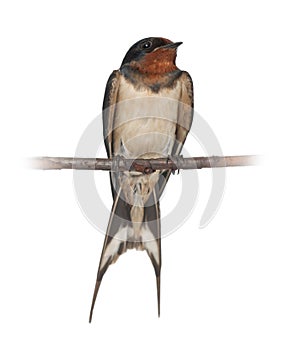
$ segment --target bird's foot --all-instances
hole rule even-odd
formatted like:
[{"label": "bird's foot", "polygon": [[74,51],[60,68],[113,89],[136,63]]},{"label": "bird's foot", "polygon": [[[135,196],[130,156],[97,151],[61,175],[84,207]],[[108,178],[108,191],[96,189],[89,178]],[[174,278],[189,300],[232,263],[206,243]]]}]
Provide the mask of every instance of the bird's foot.
[{"label": "bird's foot", "polygon": [[173,173],[171,174],[175,174],[176,170],[178,175],[179,174],[181,165],[180,165],[183,159],[183,156],[181,155],[168,155],[167,160],[167,164],[170,159],[174,165],[174,167],[171,172]]},{"label": "bird's foot", "polygon": [[122,167],[126,164],[124,163],[123,163],[125,159],[125,157],[121,155],[115,155],[112,159],[112,166],[111,170],[114,172],[118,173],[120,176],[121,170],[120,172],[120,167]]}]

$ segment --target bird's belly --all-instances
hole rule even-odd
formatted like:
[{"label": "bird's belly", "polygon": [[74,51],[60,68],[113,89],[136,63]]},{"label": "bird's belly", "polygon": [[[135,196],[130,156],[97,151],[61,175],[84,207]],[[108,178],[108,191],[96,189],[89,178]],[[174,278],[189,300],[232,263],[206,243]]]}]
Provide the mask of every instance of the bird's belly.
[{"label": "bird's belly", "polygon": [[115,155],[121,155],[128,158],[133,158],[142,157],[146,158],[165,157],[171,154],[175,140],[176,127],[178,107],[178,101],[173,99],[157,96],[151,96],[132,99],[119,102],[116,111],[114,125],[114,144],[113,146]]},{"label": "bird's belly", "polygon": [[152,118],[146,118],[148,119],[135,120],[131,121],[116,129],[115,133],[121,135],[117,138],[120,143],[113,148],[116,149],[116,154],[129,158],[146,157],[165,157],[171,153],[174,144],[176,124]]}]

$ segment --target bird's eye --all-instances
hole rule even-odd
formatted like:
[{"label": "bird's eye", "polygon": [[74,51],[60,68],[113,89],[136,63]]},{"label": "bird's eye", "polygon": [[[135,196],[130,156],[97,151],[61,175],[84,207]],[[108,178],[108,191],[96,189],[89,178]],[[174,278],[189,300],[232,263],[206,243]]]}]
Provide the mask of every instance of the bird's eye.
[{"label": "bird's eye", "polygon": [[151,48],[152,44],[152,42],[151,41],[147,41],[141,44],[141,46],[142,49],[147,49]]}]

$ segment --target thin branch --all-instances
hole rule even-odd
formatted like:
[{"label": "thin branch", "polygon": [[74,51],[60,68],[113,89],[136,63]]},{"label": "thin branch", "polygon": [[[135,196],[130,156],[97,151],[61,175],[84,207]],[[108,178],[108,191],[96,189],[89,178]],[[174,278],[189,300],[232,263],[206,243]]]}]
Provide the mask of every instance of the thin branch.
[{"label": "thin branch", "polygon": [[102,158],[83,158],[61,157],[36,157],[28,159],[29,167],[33,169],[49,170],[66,169],[89,170],[123,171],[136,171],[148,174],[156,170],[167,169],[171,170],[184,169],[197,169],[217,167],[251,166],[258,164],[262,156],[254,155],[245,155],[243,156],[228,156],[222,157],[218,156],[204,157],[198,157],[184,158],[180,156],[167,158],[151,159],[125,159],[121,157],[116,157],[112,159]]}]

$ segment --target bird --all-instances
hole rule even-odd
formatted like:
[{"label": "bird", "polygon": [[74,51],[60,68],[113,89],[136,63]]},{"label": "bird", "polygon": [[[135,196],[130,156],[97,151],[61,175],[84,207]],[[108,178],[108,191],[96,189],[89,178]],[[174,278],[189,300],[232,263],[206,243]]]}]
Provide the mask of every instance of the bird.
[{"label": "bird", "polygon": [[[160,158],[167,158],[180,155],[182,148],[192,124],[194,103],[193,94],[193,81],[188,72],[180,70],[176,65],[177,48],[183,43],[159,37],[149,37],[141,40],[132,45],[125,55],[119,69],[112,72],[107,82],[104,96],[102,113],[104,142],[108,158],[112,159],[121,158],[139,159]],[[160,314],[160,293],[161,253],[161,231],[160,208],[159,201],[172,170],[156,170],[149,174],[134,171],[116,172],[110,172],[110,179],[113,202],[97,273],[96,282],[90,311],[89,322],[91,322],[96,299],[102,279],[110,264],[115,263],[119,256],[129,249],[146,250],[154,268],[156,278],[158,318]]]}]

